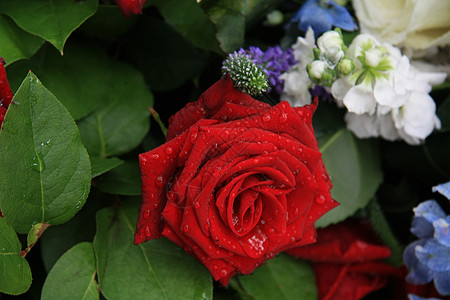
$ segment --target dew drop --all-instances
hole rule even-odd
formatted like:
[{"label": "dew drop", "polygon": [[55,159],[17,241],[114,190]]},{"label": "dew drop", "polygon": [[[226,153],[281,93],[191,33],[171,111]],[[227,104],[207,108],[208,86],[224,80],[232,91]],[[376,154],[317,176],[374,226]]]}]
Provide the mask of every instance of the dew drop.
[{"label": "dew drop", "polygon": [[274,228],[269,228],[268,232],[269,230],[269,233],[273,234],[275,232]]},{"label": "dew drop", "polygon": [[173,152],[173,148],[171,147],[166,147],[165,150],[165,152],[167,155],[171,155]]},{"label": "dew drop", "polygon": [[149,156],[151,157],[149,158],[156,160],[157,158],[158,160],[160,156],[158,155],[160,154],[153,154]]},{"label": "dew drop", "polygon": [[285,123],[287,121],[288,117],[286,113],[282,113],[279,118],[279,122],[281,123]]},{"label": "dew drop", "polygon": [[194,206],[196,209],[200,208],[200,204],[197,200],[194,204]]},{"label": "dew drop", "polygon": [[161,175],[156,178],[156,182],[155,182],[158,187],[162,187],[164,184],[164,179],[162,175]]},{"label": "dew drop", "polygon": [[149,219],[151,212],[150,210],[145,210],[143,215],[144,219]]},{"label": "dew drop", "polygon": [[259,160],[255,158],[255,159],[252,160],[253,165],[254,164],[258,164],[259,162]]},{"label": "dew drop", "polygon": [[268,113],[267,113],[263,115],[263,121],[265,122],[269,122],[271,119],[272,118],[270,114]]},{"label": "dew drop", "polygon": [[315,202],[319,204],[323,204],[325,201],[326,200],[324,195],[322,194],[321,194],[315,198]]},{"label": "dew drop", "polygon": [[216,265],[214,265],[213,268],[214,270],[218,270],[218,266]]},{"label": "dew drop", "polygon": [[186,216],[190,213],[189,212],[188,210],[184,210],[184,216]]},{"label": "dew drop", "polygon": [[220,272],[221,277],[226,277],[228,274],[228,272],[224,269],[223,268]]},{"label": "dew drop", "polygon": [[155,209],[158,208],[159,204],[155,202],[153,205],[153,206]]},{"label": "dew drop", "polygon": [[146,226],[144,232],[147,237],[150,237],[151,235],[151,231],[149,227],[148,225],[147,228]]},{"label": "dew drop", "polygon": [[190,229],[189,225],[186,224],[185,226],[184,224],[183,231],[186,233],[190,231]]}]

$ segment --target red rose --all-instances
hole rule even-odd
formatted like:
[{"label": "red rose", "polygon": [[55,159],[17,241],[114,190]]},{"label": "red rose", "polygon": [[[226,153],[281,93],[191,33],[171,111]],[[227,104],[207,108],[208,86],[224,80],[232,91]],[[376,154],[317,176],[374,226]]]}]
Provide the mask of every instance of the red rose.
[{"label": "red rose", "polygon": [[143,6],[146,2],[146,0],[115,0],[116,4],[118,5],[122,12],[124,16],[128,18],[133,14],[141,14]]},{"label": "red rose", "polygon": [[371,292],[381,288],[386,284],[389,277],[393,275],[400,277],[401,271],[379,260],[389,257],[391,253],[389,248],[381,245],[372,231],[368,222],[364,221],[349,220],[318,230],[317,243],[303,247],[288,250],[287,253],[296,257],[311,261],[315,272],[319,299],[336,300],[355,300],[360,299]]},{"label": "red rose", "polygon": [[13,94],[8,80],[7,77],[6,71],[4,67],[5,62],[3,58],[1,56],[0,59],[0,128],[2,124],[8,108],[13,98]]},{"label": "red rose", "polygon": [[140,155],[143,197],[135,235],[135,244],[164,236],[180,246],[200,261],[208,268],[215,279],[226,285],[230,278],[239,272],[247,275],[267,259],[284,250],[314,242],[316,234],[314,224],[319,217],[337,205],[330,195],[331,183],[322,161],[312,127],[311,118],[317,104],[317,99],[312,105],[293,109],[286,101],[272,107],[236,90],[227,76],[220,80],[199,97],[197,102],[190,103],[171,118],[166,144]]}]

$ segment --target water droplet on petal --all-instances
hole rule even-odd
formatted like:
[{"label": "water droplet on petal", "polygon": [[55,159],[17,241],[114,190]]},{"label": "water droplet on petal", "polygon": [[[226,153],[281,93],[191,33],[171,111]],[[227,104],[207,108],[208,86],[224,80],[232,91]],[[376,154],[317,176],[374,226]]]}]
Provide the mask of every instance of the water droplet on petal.
[{"label": "water droplet on petal", "polygon": [[285,123],[287,121],[288,117],[289,116],[285,113],[282,113],[279,118],[279,122],[281,123]]},{"label": "water droplet on petal", "polygon": [[160,154],[153,154],[149,156],[151,157],[149,158],[156,160],[157,158],[158,160],[160,156],[158,155]]},{"label": "water droplet on petal", "polygon": [[167,147],[165,148],[165,152],[167,155],[171,155],[173,152],[173,151],[172,147]]},{"label": "water droplet on petal", "polygon": [[150,237],[151,235],[151,231],[149,227],[148,226],[146,227],[145,228],[144,232],[147,237]]},{"label": "water droplet on petal", "polygon": [[144,219],[149,219],[151,212],[150,210],[145,210],[143,215]]},{"label": "water droplet on petal", "polygon": [[161,175],[156,178],[156,182],[155,182],[158,187],[162,187],[164,184],[164,179],[162,175]]},{"label": "water droplet on petal", "polygon": [[258,164],[259,162],[259,160],[255,158],[255,159],[252,160],[253,164]]},{"label": "water droplet on petal", "polygon": [[194,207],[198,209],[199,207],[200,209],[200,204],[197,200],[194,204]]},{"label": "water droplet on petal", "polygon": [[269,122],[271,119],[272,118],[270,114],[268,113],[267,113],[263,115],[263,121],[265,122]]},{"label": "water droplet on petal", "polygon": [[188,231],[189,233],[190,229],[189,225],[186,224],[185,226],[184,224],[183,231],[187,233]]},{"label": "water droplet on petal", "polygon": [[228,272],[224,269],[223,268],[220,272],[220,276],[223,277],[227,276],[228,274]]},{"label": "water droplet on petal", "polygon": [[323,204],[324,203],[326,199],[324,195],[322,194],[321,194],[315,198],[315,202],[319,204]]}]

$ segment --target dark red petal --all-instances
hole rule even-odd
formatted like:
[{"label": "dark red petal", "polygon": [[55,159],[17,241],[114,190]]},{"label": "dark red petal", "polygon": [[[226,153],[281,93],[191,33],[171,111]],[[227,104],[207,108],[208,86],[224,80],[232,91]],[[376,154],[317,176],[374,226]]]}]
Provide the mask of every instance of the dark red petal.
[{"label": "dark red petal", "polygon": [[132,14],[140,14],[142,13],[142,9],[144,5],[146,2],[146,0],[115,0],[115,1],[121,10],[125,17],[129,18]]},{"label": "dark red petal", "polygon": [[[9,106],[13,98],[13,94],[9,83],[4,65],[4,60],[0,56],[0,107],[3,106],[3,108],[7,109]],[[0,113],[0,119],[3,112],[3,117],[6,112],[6,109],[5,111],[1,112]]]},{"label": "dark red petal", "polygon": [[186,138],[186,134],[174,139],[155,149],[140,155],[139,158],[141,172],[142,188],[142,202],[140,208],[135,235],[135,245],[148,240],[160,237],[162,229],[161,218],[161,213],[167,201],[167,182],[173,177],[176,170],[176,160]]}]

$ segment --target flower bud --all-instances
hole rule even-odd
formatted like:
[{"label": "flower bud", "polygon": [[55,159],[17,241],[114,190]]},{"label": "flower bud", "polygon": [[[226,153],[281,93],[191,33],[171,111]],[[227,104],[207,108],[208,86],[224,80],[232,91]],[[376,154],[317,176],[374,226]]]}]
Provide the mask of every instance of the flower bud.
[{"label": "flower bud", "polygon": [[266,15],[266,19],[264,23],[264,25],[269,26],[274,26],[278,25],[282,23],[284,19],[284,16],[282,12],[278,10],[273,10]]},{"label": "flower bud", "polygon": [[326,65],[323,61],[318,60],[314,60],[311,64],[308,65],[308,73],[310,77],[311,78],[320,80],[322,77],[324,73]]},{"label": "flower bud", "polygon": [[365,64],[371,67],[377,67],[382,57],[382,52],[377,48],[373,48],[368,50],[365,52]]},{"label": "flower bud", "polygon": [[347,58],[343,58],[337,65],[337,70],[340,74],[345,75],[347,75],[351,73],[355,68],[355,63],[351,60]]},{"label": "flower bud", "polygon": [[317,41],[318,46],[321,51],[320,56],[321,54],[321,59],[328,61],[331,66],[335,66],[345,55],[343,47],[344,47],[344,43],[342,37],[339,32],[332,30],[334,31],[329,31],[324,33]]}]

